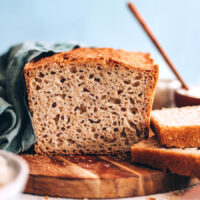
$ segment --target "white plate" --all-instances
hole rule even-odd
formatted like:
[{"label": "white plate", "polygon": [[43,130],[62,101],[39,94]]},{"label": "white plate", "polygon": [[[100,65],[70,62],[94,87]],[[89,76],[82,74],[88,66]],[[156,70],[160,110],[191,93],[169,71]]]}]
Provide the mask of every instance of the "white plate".
[{"label": "white plate", "polygon": [[17,200],[18,198],[20,193],[24,191],[25,185],[27,181],[29,171],[28,166],[25,160],[24,160],[20,157],[12,153],[1,150],[0,151],[0,156],[1,156],[6,159],[8,167],[9,167],[12,172],[12,177],[10,181],[6,184],[4,186],[0,186],[0,199],[3,200]]}]

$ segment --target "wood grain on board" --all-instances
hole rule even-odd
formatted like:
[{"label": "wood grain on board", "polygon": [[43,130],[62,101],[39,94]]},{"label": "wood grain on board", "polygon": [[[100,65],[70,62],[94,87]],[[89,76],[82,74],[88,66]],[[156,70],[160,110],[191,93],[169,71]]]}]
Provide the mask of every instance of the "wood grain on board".
[{"label": "wood grain on board", "polygon": [[21,155],[28,162],[30,169],[30,176],[25,191],[27,193],[52,196],[74,198],[111,198],[130,197],[146,195],[165,192],[186,187],[198,183],[198,179],[176,175],[175,174],[167,173],[140,165],[131,164],[129,158],[123,159],[123,160],[116,157],[106,156],[75,156],[53,155],[49,156],[39,155]]}]

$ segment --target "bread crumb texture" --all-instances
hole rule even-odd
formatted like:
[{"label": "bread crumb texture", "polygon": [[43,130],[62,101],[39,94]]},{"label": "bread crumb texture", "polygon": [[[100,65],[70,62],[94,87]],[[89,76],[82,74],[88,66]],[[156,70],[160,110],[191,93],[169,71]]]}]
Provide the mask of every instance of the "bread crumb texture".
[{"label": "bread crumb texture", "polygon": [[24,73],[25,77],[30,111],[33,125],[37,139],[37,143],[35,149],[37,153],[87,154],[101,154],[125,152],[129,151],[131,145],[137,142],[148,134],[150,115],[154,91],[158,76],[158,68],[148,54],[128,52],[122,50],[87,48],[80,48],[68,52],[56,54],[50,57],[44,58],[36,62],[31,62],[26,65]]},{"label": "bread crumb texture", "polygon": [[159,110],[152,111],[151,116],[151,122],[153,130],[154,130],[158,137],[161,144],[162,145],[164,145],[168,147],[178,147],[182,148],[191,147],[200,147],[200,106],[187,106],[189,107],[175,108],[170,108]]}]

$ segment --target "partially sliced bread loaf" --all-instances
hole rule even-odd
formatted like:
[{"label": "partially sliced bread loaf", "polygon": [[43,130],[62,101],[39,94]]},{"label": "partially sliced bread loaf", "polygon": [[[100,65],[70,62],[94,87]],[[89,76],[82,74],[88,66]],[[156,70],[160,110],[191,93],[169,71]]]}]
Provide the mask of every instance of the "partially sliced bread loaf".
[{"label": "partially sliced bread loaf", "polygon": [[50,57],[47,57],[35,62],[28,63],[25,67],[25,77],[28,96],[29,106],[32,117],[33,126],[37,137],[37,142],[35,149],[37,153],[50,153],[81,154],[86,153],[99,154],[125,152],[129,151],[131,146],[146,136],[148,133],[150,121],[150,114],[154,91],[158,76],[158,66],[154,64],[149,54],[128,52],[122,50],[87,48],[80,48],[68,52],[56,54]]},{"label": "partially sliced bread loaf", "polygon": [[152,111],[151,116],[151,122],[152,128],[155,132],[156,133],[161,145],[164,145],[168,147],[178,147],[182,148],[187,147],[200,147],[200,106],[190,106],[192,107],[174,108],[169,108],[161,110],[158,110]]},{"label": "partially sliced bread loaf", "polygon": [[173,173],[186,176],[191,176],[200,178],[200,150],[197,148],[187,148],[183,149],[179,148],[165,148],[160,145],[158,140],[154,137],[151,138],[147,139],[146,139],[136,144],[131,147],[131,154],[132,162],[137,163],[146,164],[155,168],[161,169],[165,171],[169,170]]}]

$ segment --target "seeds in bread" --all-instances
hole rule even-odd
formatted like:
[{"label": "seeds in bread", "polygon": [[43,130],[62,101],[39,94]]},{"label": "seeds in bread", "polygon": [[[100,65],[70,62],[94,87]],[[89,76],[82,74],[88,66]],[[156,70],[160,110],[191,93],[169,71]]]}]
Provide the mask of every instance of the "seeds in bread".
[{"label": "seeds in bread", "polygon": [[162,147],[156,137],[151,137],[153,138],[146,139],[136,144],[131,147],[131,156],[132,162],[136,163],[145,164],[151,166],[155,168],[161,169],[164,171],[169,170],[173,173],[174,173],[185,176],[191,176],[200,178],[200,150],[197,148],[187,148],[183,149],[179,148],[168,148]]},{"label": "seeds in bread", "polygon": [[151,123],[152,127],[155,132],[156,133],[161,145],[163,145],[169,147],[178,147],[182,148],[187,147],[200,147],[200,106],[189,106],[191,107],[174,108],[170,108],[159,110],[155,110],[151,112]]},{"label": "seeds in bread", "polygon": [[128,52],[122,50],[86,48],[80,48],[68,52],[56,54],[50,57],[44,58],[36,62],[28,63],[25,67],[25,77],[30,111],[32,116],[32,120],[37,139],[37,143],[34,150],[38,153],[84,154],[82,153],[97,154],[127,152],[133,144],[145,137],[148,133],[153,96],[154,91],[158,76],[158,66],[154,64],[149,54]]}]

